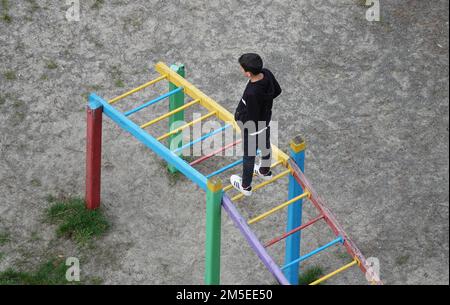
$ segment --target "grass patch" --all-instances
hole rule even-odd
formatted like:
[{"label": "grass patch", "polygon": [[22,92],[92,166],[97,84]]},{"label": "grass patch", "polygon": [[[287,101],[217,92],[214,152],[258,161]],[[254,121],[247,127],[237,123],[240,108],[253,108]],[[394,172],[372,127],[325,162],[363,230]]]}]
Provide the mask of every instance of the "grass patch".
[{"label": "grass patch", "polygon": [[199,157],[191,156],[187,156],[181,155],[180,158],[181,156],[181,160],[182,158],[185,162],[190,163],[197,159]]},{"label": "grass patch", "polygon": [[1,234],[0,232],[0,246],[4,245],[10,241],[11,240],[10,238],[10,234],[6,232],[2,232]]},{"label": "grass patch", "polygon": [[408,261],[410,259],[410,255],[403,255],[401,256],[396,258],[396,264],[399,266],[405,265]]},{"label": "grass patch", "polygon": [[11,71],[7,71],[4,73],[4,77],[8,80],[16,80],[17,78],[15,71],[9,70]]},{"label": "grass patch", "polygon": [[31,180],[30,184],[34,187],[41,187],[42,185],[41,181],[37,178],[35,178]]},{"label": "grass patch", "polygon": [[33,231],[30,237],[30,241],[32,241],[32,242],[41,240],[41,238],[38,233],[39,232],[34,231],[34,233]]},{"label": "grass patch", "polygon": [[141,30],[142,28],[143,22],[135,17],[127,17],[124,19],[123,30],[126,31],[130,30],[132,31],[137,30]]},{"label": "grass patch", "polygon": [[307,285],[312,282],[318,279],[324,275],[322,268],[319,266],[315,266],[308,268],[304,271],[300,273],[299,278],[299,285]]},{"label": "grass patch", "polygon": [[7,23],[11,23],[12,21],[12,19],[10,15],[9,14],[9,4],[8,0],[1,0],[2,10],[2,12],[1,19]]},{"label": "grass patch", "polygon": [[58,225],[56,232],[58,237],[66,237],[75,241],[78,245],[83,246],[88,244],[94,238],[103,235],[108,230],[110,226],[106,218],[99,209],[93,211],[86,209],[84,200],[79,198],[57,199],[51,196],[49,201],[53,203],[46,211],[46,220],[50,223]]},{"label": "grass patch", "polygon": [[122,80],[122,74],[123,74],[119,67],[115,66],[112,66],[110,69],[111,77],[114,81],[116,87],[122,88],[126,86]]},{"label": "grass patch", "polygon": [[6,96],[4,96],[0,95],[0,106],[1,106],[6,103]]},{"label": "grass patch", "polygon": [[[74,285],[83,284],[83,278],[81,277],[79,282],[69,282],[66,278],[66,273],[69,267],[65,263],[65,259],[61,258],[55,258],[47,261],[47,262],[40,264],[36,270],[26,272],[20,271],[10,268],[0,273],[0,285]],[[86,283],[97,285],[104,283],[102,279],[98,277],[94,277],[86,279]]]},{"label": "grass patch", "polygon": [[15,270],[11,268],[7,269],[6,271],[0,272],[0,285],[56,285],[72,283],[66,280],[65,276],[67,268],[64,261],[60,259],[53,259],[49,261],[40,265],[36,271],[30,272],[24,272]]},{"label": "grass patch", "polygon": [[58,65],[53,61],[48,61],[46,65],[46,68],[49,69],[57,69],[58,67]]},{"label": "grass patch", "polygon": [[125,87],[125,85],[123,81],[119,79],[115,81],[115,86],[119,88],[121,88]]},{"label": "grass patch", "polygon": [[366,2],[366,0],[357,0],[355,1],[357,6],[366,7],[367,7]]},{"label": "grass patch", "polygon": [[104,4],[104,0],[95,0],[93,5],[90,7],[93,9],[98,9]]},{"label": "grass patch", "polygon": [[12,19],[10,15],[6,14],[5,13],[2,17],[3,20],[7,23],[11,23],[12,21]]}]

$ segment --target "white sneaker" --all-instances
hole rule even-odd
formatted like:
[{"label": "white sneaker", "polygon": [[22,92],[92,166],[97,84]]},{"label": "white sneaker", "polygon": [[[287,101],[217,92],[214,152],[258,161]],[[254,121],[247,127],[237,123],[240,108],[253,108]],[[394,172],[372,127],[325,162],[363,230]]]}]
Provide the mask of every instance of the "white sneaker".
[{"label": "white sneaker", "polygon": [[261,164],[255,164],[254,169],[254,173],[255,175],[260,177],[264,180],[268,180],[272,179],[273,175],[272,176],[272,172],[270,169],[269,172],[267,174],[263,174],[259,171],[261,166],[259,165]]},{"label": "white sneaker", "polygon": [[249,188],[245,189],[242,186],[242,178],[236,175],[232,175],[230,178],[230,181],[233,187],[245,196],[250,196],[252,193],[251,185]]}]

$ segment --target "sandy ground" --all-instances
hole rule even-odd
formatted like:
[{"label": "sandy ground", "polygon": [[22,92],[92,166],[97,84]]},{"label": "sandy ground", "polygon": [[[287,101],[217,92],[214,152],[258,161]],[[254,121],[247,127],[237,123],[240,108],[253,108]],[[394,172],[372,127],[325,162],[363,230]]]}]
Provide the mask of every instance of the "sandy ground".
[{"label": "sandy ground", "polygon": [[[98,276],[108,284],[195,284],[204,282],[205,194],[185,178],[175,179],[165,173],[163,164],[155,155],[105,117],[104,123],[102,200],[105,211],[114,224],[112,230],[89,251],[79,250],[70,242],[55,239],[54,228],[42,223],[42,214],[48,203],[45,198],[50,194],[84,195],[85,106],[87,93],[94,91],[106,98],[111,98],[156,76],[153,66],[157,61],[185,63],[188,79],[232,112],[246,83],[239,73],[237,59],[242,52],[258,51],[279,80],[284,91],[274,107],[274,119],[279,122],[279,147],[286,149],[291,138],[301,133],[308,141],[306,172],[315,187],[364,254],[380,259],[382,280],[387,284],[449,284],[449,172],[448,1],[381,1],[381,22],[369,22],[365,19],[366,7],[356,0],[272,1],[105,1],[97,6],[92,0],[82,2],[80,21],[70,22],[65,18],[68,7],[64,1],[9,1],[10,22],[0,20],[0,230],[10,232],[11,242],[1,246],[0,271],[12,266],[32,266],[50,254],[82,257],[82,275]],[[273,279],[223,212],[222,284],[274,283]],[[253,216],[286,199],[284,181],[257,194],[238,208],[245,217]],[[304,266],[318,265],[328,272],[349,261],[343,251],[334,249],[310,259]],[[331,240],[332,234],[323,224],[304,231],[303,252]],[[280,214],[254,226],[263,241],[282,231],[285,215]],[[130,109],[140,101],[154,97],[168,88],[161,84],[119,104],[121,110]],[[364,276],[355,268],[330,281],[334,284],[365,283]],[[167,104],[162,103],[132,118],[139,122],[166,112]],[[198,168],[205,173],[230,162],[228,158],[219,158]],[[283,244],[269,250],[279,264],[283,259]],[[160,135],[168,128],[161,122],[150,133]],[[305,219],[314,216],[313,209],[305,205]]]}]

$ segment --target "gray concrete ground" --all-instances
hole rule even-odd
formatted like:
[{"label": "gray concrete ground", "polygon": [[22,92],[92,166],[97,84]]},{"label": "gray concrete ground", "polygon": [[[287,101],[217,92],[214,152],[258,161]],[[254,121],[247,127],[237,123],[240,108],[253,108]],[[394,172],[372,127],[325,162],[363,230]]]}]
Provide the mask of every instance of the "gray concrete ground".
[{"label": "gray concrete ground", "polygon": [[[387,284],[449,284],[449,206],[448,1],[381,1],[381,22],[367,22],[364,1],[349,0],[279,1],[82,1],[80,21],[71,23],[65,19],[67,7],[64,1],[9,1],[8,16],[0,21],[0,230],[9,232],[12,242],[1,247],[0,271],[14,265],[31,266],[48,254],[78,255],[83,257],[82,273],[103,278],[106,284],[194,284],[203,282],[204,256],[205,195],[184,178],[176,179],[168,176],[158,158],[108,119],[104,121],[102,201],[106,212],[113,222],[112,230],[85,254],[70,243],[54,239],[54,229],[41,222],[47,194],[84,195],[85,108],[87,93],[94,91],[108,99],[157,75],[151,68],[157,61],[185,63],[190,81],[231,111],[235,108],[245,83],[238,70],[237,59],[242,52],[258,51],[278,78],[284,91],[274,107],[274,120],[279,120],[279,146],[285,150],[291,138],[300,133],[307,138],[307,175],[364,254],[380,259],[382,280]],[[223,219],[222,282],[226,284],[275,283],[224,212]],[[238,207],[245,217],[253,216],[286,199],[286,193],[278,186],[271,186]],[[309,260],[304,266],[318,265],[328,272],[349,260],[342,251],[334,249]],[[322,223],[303,234],[303,252],[328,241],[333,236]],[[254,226],[263,241],[283,230],[284,215],[280,214]],[[329,282],[334,284],[365,283],[364,276],[356,268]],[[168,106],[161,104],[134,117],[138,121],[164,113]],[[138,101],[157,96],[166,86],[159,85],[136,96]],[[282,244],[270,250],[278,262],[282,264],[283,248]],[[211,162],[199,167],[203,172],[211,172],[217,165]],[[118,108],[129,109],[137,103],[128,98]],[[151,134],[163,134],[166,123],[155,126]],[[313,209],[306,205],[305,218],[314,216]],[[216,158],[221,166],[231,159]]]}]

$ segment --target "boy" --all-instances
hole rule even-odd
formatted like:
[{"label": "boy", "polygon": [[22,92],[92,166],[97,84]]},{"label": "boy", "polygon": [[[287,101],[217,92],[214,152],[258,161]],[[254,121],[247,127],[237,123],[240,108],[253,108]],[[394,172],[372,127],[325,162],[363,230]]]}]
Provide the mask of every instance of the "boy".
[{"label": "boy", "polygon": [[[239,123],[241,128],[244,148],[243,155],[243,173],[242,178],[236,175],[230,176],[230,181],[234,188],[246,196],[250,196],[252,193],[251,183],[254,174],[266,180],[272,179],[272,173],[270,169],[271,161],[270,128],[270,123],[272,112],[273,99],[280,95],[281,89],[273,74],[267,69],[263,68],[263,62],[261,58],[258,54],[248,53],[243,55],[238,59],[243,73],[249,80],[235,113],[235,120]],[[258,147],[261,153],[261,160],[260,164],[255,165],[255,159]]]}]

